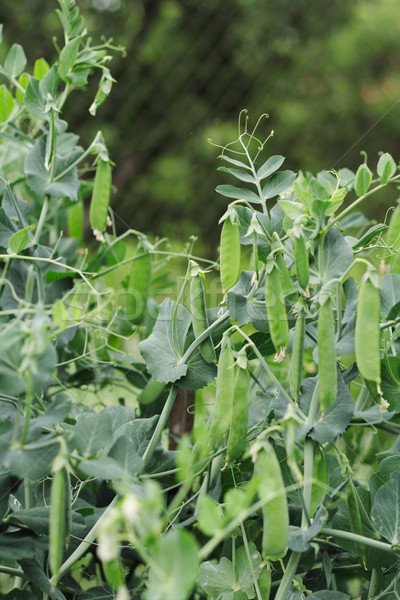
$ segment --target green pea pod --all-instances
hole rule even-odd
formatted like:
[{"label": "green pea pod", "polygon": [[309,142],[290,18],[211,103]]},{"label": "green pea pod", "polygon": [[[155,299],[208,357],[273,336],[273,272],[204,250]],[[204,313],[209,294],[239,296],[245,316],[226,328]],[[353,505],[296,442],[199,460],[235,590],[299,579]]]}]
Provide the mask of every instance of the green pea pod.
[{"label": "green pea pod", "polygon": [[282,253],[278,252],[276,255],[276,263],[278,267],[279,271],[281,275],[282,287],[284,295],[290,294],[296,291],[296,289],[294,285],[290,275]]},{"label": "green pea pod", "polygon": [[106,579],[110,586],[116,591],[125,583],[125,579],[121,564],[120,558],[118,557],[110,561],[102,562],[102,566],[104,573]]},{"label": "green pea pod", "polygon": [[263,506],[262,510],[263,520],[262,555],[264,559],[275,560],[280,558],[285,550],[287,544],[289,532],[289,518],[287,497],[279,463],[272,445],[266,440],[256,442],[251,452],[255,463],[254,470],[254,475],[259,480],[257,493],[260,499],[271,497]]},{"label": "green pea pod", "polygon": [[326,460],[324,455],[317,445],[314,450],[313,473],[313,481],[311,499],[310,516],[313,517],[324,495],[328,489],[328,476]]},{"label": "green pea pod", "polygon": [[295,237],[294,242],[294,252],[295,264],[296,268],[297,280],[300,286],[305,291],[309,283],[309,258],[304,237],[300,236],[301,237]]},{"label": "green pea pod", "polygon": [[323,412],[335,402],[337,394],[336,344],[335,335],[334,313],[330,297],[326,295],[322,300],[318,318],[318,378],[319,394],[321,411]]},{"label": "green pea pod", "polygon": [[166,385],[165,383],[161,383],[153,379],[150,379],[139,395],[137,399],[140,404],[145,405],[150,404],[156,400],[160,396]]},{"label": "green pea pod", "polygon": [[296,401],[298,401],[303,375],[304,350],[305,336],[305,311],[301,308],[297,316],[296,324],[294,330],[292,352],[290,367],[290,390],[291,394]]},{"label": "green pea pod", "polygon": [[232,417],[232,406],[234,393],[235,375],[235,361],[231,345],[231,339],[229,335],[225,333],[222,340],[221,349],[218,364],[218,368],[216,382],[216,400],[209,430],[209,437],[210,445],[213,449],[218,447],[224,434],[228,430]]},{"label": "green pea pod", "polygon": [[379,385],[381,381],[380,360],[380,299],[379,290],[375,285],[367,272],[361,281],[357,306],[355,329],[355,348],[356,362],[360,373],[365,379],[376,382]]},{"label": "green pea pod", "polygon": [[127,307],[127,315],[130,321],[134,323],[140,323],[143,319],[147,306],[147,301],[149,296],[152,270],[151,267],[151,257],[149,252],[145,249],[139,249],[137,257],[132,263],[128,284]]},{"label": "green pea pod", "polygon": [[53,577],[52,581],[56,584],[58,580],[59,572],[62,562],[65,542],[66,520],[66,505],[67,493],[66,486],[65,467],[57,465],[51,486],[50,499],[49,530],[49,562]]},{"label": "green pea pod", "polygon": [[280,353],[287,347],[289,339],[289,330],[285,303],[280,272],[275,264],[271,271],[266,274],[265,287],[265,300],[268,322],[271,338],[277,353]]},{"label": "green pea pod", "polygon": [[386,243],[394,249],[398,253],[391,257],[390,261],[391,267],[391,272],[400,274],[400,202],[396,207],[391,216],[386,236]]},{"label": "green pea pod", "polygon": [[229,216],[224,222],[221,230],[220,249],[220,276],[222,288],[224,294],[236,284],[239,278],[240,270],[241,251],[239,226],[235,223],[234,224]]},{"label": "green pea pod", "polygon": [[258,585],[262,600],[269,600],[271,591],[272,583],[271,569],[270,569],[269,565],[265,565],[261,571],[258,578]]},{"label": "green pea pod", "polygon": [[90,224],[93,230],[100,232],[103,232],[106,226],[109,205],[111,193],[112,176],[110,163],[100,159],[97,165],[91,201],[89,215]]},{"label": "green pea pod", "polygon": [[[350,525],[351,532],[359,535],[363,535],[363,530],[361,516],[360,512],[359,503],[356,490],[354,484],[352,480],[350,480],[347,487],[347,491],[346,502]],[[366,547],[362,544],[357,544],[357,547],[362,557],[363,561],[365,565],[366,559]]]},{"label": "green pea pod", "polygon": [[84,220],[84,206],[82,200],[78,200],[78,201],[72,204],[68,209],[68,233],[69,237],[76,238],[81,244],[83,240]]},{"label": "green pea pod", "polygon": [[229,434],[226,458],[226,462],[239,460],[243,454],[246,447],[249,412],[249,389],[250,381],[248,368],[244,369],[237,364],[235,366],[234,392],[233,397],[231,426]]},{"label": "green pea pod", "polygon": [[[208,327],[204,287],[200,275],[192,275],[190,282],[190,293],[191,309],[193,330],[196,338],[205,331]],[[206,362],[213,363],[216,361],[216,357],[214,347],[210,337],[209,337],[200,344],[200,353]]]}]

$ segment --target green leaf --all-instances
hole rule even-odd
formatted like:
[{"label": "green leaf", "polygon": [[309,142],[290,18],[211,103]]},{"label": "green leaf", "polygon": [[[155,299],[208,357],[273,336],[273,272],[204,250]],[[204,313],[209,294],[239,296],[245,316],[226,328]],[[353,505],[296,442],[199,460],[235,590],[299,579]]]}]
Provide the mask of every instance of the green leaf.
[{"label": "green leaf", "polygon": [[220,185],[216,187],[216,192],[226,197],[237,199],[245,200],[251,203],[261,204],[260,198],[257,194],[252,191],[245,188],[239,188],[235,186],[229,185]]},{"label": "green leaf", "polygon": [[14,44],[9,51],[5,60],[4,67],[7,72],[11,77],[16,78],[23,72],[26,65],[27,61],[23,48],[18,44]]},{"label": "green leaf", "polygon": [[382,185],[384,184],[395,174],[396,170],[396,163],[392,157],[389,153],[385,153],[380,156],[377,167],[377,172],[380,177]]},{"label": "green leaf", "polygon": [[57,588],[51,586],[48,576],[43,569],[39,560],[36,556],[34,559],[22,559],[19,563],[24,572],[24,576],[29,580],[43,592],[48,595],[51,600],[65,600],[64,594]]},{"label": "green leaf", "polygon": [[263,193],[264,199],[269,199],[281,194],[290,188],[293,184],[296,177],[295,173],[291,171],[283,171],[273,174],[266,184],[263,189]]},{"label": "green leaf", "polygon": [[73,444],[80,454],[86,456],[92,456],[102,449],[112,441],[113,437],[110,418],[107,413],[100,412],[98,413],[88,415],[81,419],[74,430],[74,439]]},{"label": "green leaf", "polygon": [[285,157],[279,155],[275,155],[270,157],[257,171],[257,179],[262,180],[269,176],[280,168],[284,161]]},{"label": "green leaf", "polygon": [[264,332],[269,332],[264,296],[264,286],[263,281],[260,282],[257,289],[252,293],[252,280],[254,273],[253,271],[242,271],[238,282],[227,294],[227,302],[231,318],[241,326],[251,322],[258,331]]},{"label": "green leaf", "polygon": [[325,237],[322,249],[318,249],[320,253],[322,250],[322,261],[315,260],[312,268],[318,272],[319,276],[322,281],[327,281],[334,278],[339,278],[346,271],[353,261],[353,252],[351,247],[338,229],[332,226]]},{"label": "green leaf", "polygon": [[387,273],[382,280],[380,288],[381,312],[385,320],[390,320],[396,318],[400,313],[400,274]]},{"label": "green leaf", "polygon": [[47,534],[49,530],[49,507],[42,506],[26,509],[19,509],[10,514],[10,520],[14,523],[22,524],[25,527],[38,534]]},{"label": "green leaf", "polygon": [[24,537],[20,535],[0,534],[0,557],[3,558],[16,560],[26,558],[33,558],[36,549],[34,540],[29,537]]},{"label": "green leaf", "polygon": [[49,117],[43,113],[46,105],[46,100],[44,96],[41,91],[39,84],[39,80],[33,77],[29,76],[29,83],[26,89],[24,97],[24,103],[27,110],[31,116],[39,120],[47,119]]},{"label": "green leaf", "polygon": [[325,508],[323,506],[321,510],[317,511],[310,526],[306,529],[298,526],[289,526],[289,533],[288,548],[296,552],[307,552],[310,548],[309,542],[311,541],[313,537],[317,536],[320,531],[324,526],[328,518],[328,514]]},{"label": "green leaf", "polygon": [[12,254],[17,254],[27,247],[30,242],[30,236],[29,234],[31,227],[27,227],[14,233],[11,237],[9,241],[9,252]]},{"label": "green leaf", "polygon": [[35,61],[33,73],[34,77],[38,79],[38,80],[42,80],[45,76],[50,70],[50,67],[48,63],[44,58],[40,58]]},{"label": "green leaf", "polygon": [[34,595],[30,592],[26,590],[21,590],[15,589],[11,592],[10,592],[4,596],[3,595],[3,600],[37,600],[37,596]]},{"label": "green leaf", "polygon": [[[350,392],[344,382],[339,372],[338,377],[337,398],[334,404],[327,409],[323,418],[318,421],[309,434],[311,438],[320,443],[325,443],[332,440],[338,435],[344,433],[354,413],[354,401]],[[301,406],[303,410],[308,408],[316,383],[317,378],[308,378],[303,382]]]},{"label": "green leaf", "polygon": [[158,539],[152,551],[152,562],[156,567],[150,567],[148,583],[148,587],[143,596],[144,600],[187,600],[196,582],[198,566],[198,545],[195,539],[189,531],[181,529],[173,529]]},{"label": "green leaf", "polygon": [[234,176],[238,179],[242,181],[251,183],[255,184],[257,182],[251,174],[241,170],[233,168],[220,167],[216,170],[225,172]]},{"label": "green leaf", "polygon": [[233,600],[235,592],[241,591],[249,599],[255,597],[253,574],[252,571],[259,571],[262,563],[262,559],[253,542],[249,542],[249,547],[251,562],[250,566],[245,547],[242,546],[236,550],[235,559],[235,570],[231,561],[223,556],[220,561],[216,563],[208,561],[200,564],[199,582],[205,593],[212,598],[221,598]]},{"label": "green leaf", "polygon": [[29,84],[29,76],[27,73],[23,73],[19,76],[18,81],[19,85],[23,88],[24,91],[22,91],[18,88],[16,89],[15,94],[16,99],[21,105],[25,103],[24,102],[25,92]]},{"label": "green leaf", "polygon": [[226,155],[219,155],[218,158],[226,161],[233,165],[251,170],[251,167],[243,162],[232,158]]},{"label": "green leaf", "polygon": [[[8,469],[11,474],[23,479],[27,479],[31,481],[36,481],[43,477],[47,476],[51,464],[59,450],[59,444],[55,438],[53,445],[46,447],[45,451],[39,442],[36,448],[34,444],[29,444],[28,448],[7,448],[5,457],[3,460],[4,467]],[[2,444],[0,444],[0,453],[2,453]]]},{"label": "green leaf", "polygon": [[82,38],[76,38],[69,41],[66,45],[61,51],[59,59],[59,64],[58,68],[59,76],[65,81],[69,83],[71,79],[69,75],[73,67],[78,53],[78,49]]},{"label": "green leaf", "polygon": [[225,521],[221,506],[208,495],[205,495],[200,498],[198,505],[198,525],[200,530],[205,534],[212,537],[217,531],[223,529]]},{"label": "green leaf", "polygon": [[174,316],[176,303],[167,298],[162,302],[157,320],[151,335],[145,340],[139,343],[139,349],[145,361],[148,370],[155,380],[164,383],[174,382],[181,379],[180,386],[192,389],[201,389],[215,377],[216,373],[215,365],[205,362],[197,348],[186,364],[181,361],[186,348],[194,338],[188,334],[191,323],[191,314],[184,306],[179,305]]},{"label": "green leaf", "polygon": [[363,196],[368,190],[370,186],[372,178],[372,174],[370,170],[366,164],[362,164],[358,169],[355,177],[354,186],[357,196]]},{"label": "green leaf", "polygon": [[380,463],[380,467],[382,474],[389,474],[393,473],[400,472],[400,435],[396,440],[393,446],[386,451],[377,453],[376,457]]},{"label": "green leaf", "polygon": [[[60,198],[66,197],[75,202],[78,198],[78,192],[80,184],[77,174],[76,167],[70,168],[79,158],[82,152],[79,148],[65,156],[61,157],[57,154],[55,166],[54,177],[52,181],[48,179],[49,173],[45,168],[46,143],[43,136],[36,143],[27,156],[25,162],[25,171],[28,176],[28,185],[34,192],[41,196],[48,194],[53,197]],[[53,180],[60,177],[57,182]],[[65,173],[62,177],[59,176]]]},{"label": "green leaf", "polygon": [[398,546],[400,542],[400,473],[392,473],[389,481],[380,487],[375,496],[371,511],[371,519],[377,531],[392,545]]},{"label": "green leaf", "polygon": [[14,100],[12,95],[6,86],[3,83],[0,87],[0,123],[6,122],[11,115],[14,108]]}]

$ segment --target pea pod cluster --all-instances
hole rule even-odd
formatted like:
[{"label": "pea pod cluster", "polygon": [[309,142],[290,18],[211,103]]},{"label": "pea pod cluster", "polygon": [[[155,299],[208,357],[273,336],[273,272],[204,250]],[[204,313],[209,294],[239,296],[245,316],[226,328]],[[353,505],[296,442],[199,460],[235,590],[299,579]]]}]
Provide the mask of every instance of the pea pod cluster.
[{"label": "pea pod cluster", "polygon": [[261,500],[269,498],[263,506],[262,511],[263,521],[262,554],[264,558],[271,560],[276,560],[281,557],[287,545],[289,530],[289,518],[287,498],[286,492],[278,459],[272,446],[267,440],[263,439],[256,442],[252,448],[251,452],[254,464],[254,475],[258,480],[258,486],[257,493]]}]

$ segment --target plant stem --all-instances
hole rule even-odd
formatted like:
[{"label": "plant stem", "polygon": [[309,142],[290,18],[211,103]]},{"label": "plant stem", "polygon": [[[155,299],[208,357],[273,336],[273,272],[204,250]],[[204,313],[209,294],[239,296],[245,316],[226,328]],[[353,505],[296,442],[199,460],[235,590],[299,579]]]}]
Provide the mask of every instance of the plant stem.
[{"label": "plant stem", "polygon": [[301,553],[299,552],[292,552],[288,562],[283,576],[275,597],[275,600],[287,600],[294,576],[295,576],[298,564],[300,559]]},{"label": "plant stem", "polygon": [[47,215],[49,204],[49,197],[47,194],[44,199],[35,234],[33,242],[38,245],[40,238],[44,225]]},{"label": "plant stem", "polygon": [[226,312],[222,315],[215,321],[203,332],[195,339],[186,351],[182,358],[180,359],[179,364],[185,364],[189,359],[193,353],[202,342],[210,336],[212,332],[216,329],[225,321],[229,319],[229,314],[230,313]]},{"label": "plant stem", "polygon": [[400,175],[396,175],[398,176],[391,178],[386,184],[381,184],[370,190],[363,195],[358,198],[354,201],[338,215],[331,221],[327,224],[324,231],[328,231],[331,227],[340,221],[365,199],[376,192],[386,187],[387,183],[397,181],[400,177]]},{"label": "plant stem", "polygon": [[[75,550],[61,566],[57,577],[57,581],[72,567],[74,563],[78,561],[89,548],[95,539],[98,531],[101,525],[111,511],[118,499],[116,495],[114,498],[98,520],[79,545]],[[54,588],[55,583],[52,578],[50,582]]]},{"label": "plant stem", "polygon": [[349,540],[355,543],[360,543],[380,550],[392,552],[394,551],[392,547],[389,543],[377,540],[361,535],[346,531],[328,528],[322,528],[320,533],[327,535]]},{"label": "plant stem", "polygon": [[369,588],[367,600],[371,600],[375,597],[377,590],[379,579],[379,569],[377,568],[373,568],[371,574],[371,576]]},{"label": "plant stem", "polygon": [[172,385],[167,399],[160,416],[156,427],[154,431],[151,439],[144,453],[142,458],[145,466],[148,464],[161,438],[162,433],[165,427],[167,422],[178,391],[178,386]]},{"label": "plant stem", "polygon": [[20,578],[23,578],[25,575],[23,570],[21,569],[0,565],[0,573],[2,573]]}]

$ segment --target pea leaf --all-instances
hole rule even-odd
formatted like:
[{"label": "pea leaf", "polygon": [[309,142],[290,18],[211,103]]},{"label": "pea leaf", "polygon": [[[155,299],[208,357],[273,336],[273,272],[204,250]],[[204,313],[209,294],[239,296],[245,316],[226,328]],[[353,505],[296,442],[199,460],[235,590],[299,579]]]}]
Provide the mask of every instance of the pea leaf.
[{"label": "pea leaf", "polygon": [[382,184],[386,183],[394,174],[396,171],[396,163],[392,157],[389,153],[385,153],[380,156],[377,167],[377,172],[380,177]]},{"label": "pea leaf", "polygon": [[328,232],[325,238],[322,249],[322,261],[315,260],[312,267],[319,274],[319,278],[323,281],[327,281],[331,279],[340,277],[347,269],[351,265],[353,258],[353,253],[352,249],[339,230],[339,229],[332,227]]},{"label": "pea leaf", "polygon": [[11,115],[14,107],[14,100],[12,95],[6,86],[3,83],[0,87],[0,122],[2,123],[7,121]]},{"label": "pea leaf", "polygon": [[279,155],[275,155],[270,157],[257,171],[257,177],[260,181],[268,177],[273,173],[278,170],[283,163],[285,159],[285,157]]},{"label": "pea leaf", "polygon": [[19,76],[23,71],[27,63],[27,60],[23,48],[18,44],[14,44],[9,51],[6,58],[4,63],[4,67],[7,72],[10,76],[14,78]]},{"label": "pea leaf", "polygon": [[198,525],[200,530],[205,534],[211,536],[215,534],[219,530],[223,528],[225,520],[223,514],[222,509],[219,504],[207,495],[205,495],[200,498],[198,505]]},{"label": "pea leaf", "polygon": [[[335,403],[327,409],[322,419],[319,420],[309,434],[311,438],[320,443],[325,443],[332,440],[338,435],[344,433],[354,413],[354,401],[350,392],[344,383],[342,377],[338,371],[337,392],[337,398]],[[301,404],[302,410],[308,410],[309,404],[316,384],[317,378],[307,378],[303,383]]]},{"label": "pea leaf", "polygon": [[185,350],[193,339],[193,335],[188,335],[191,324],[191,313],[181,305],[177,306],[176,317],[174,314],[176,303],[167,298],[160,306],[160,312],[151,335],[145,340],[139,343],[139,349],[146,363],[147,368],[155,380],[165,383],[174,382],[180,380],[180,386],[189,389],[200,389],[213,380],[216,374],[216,366],[205,362],[198,350],[195,351],[186,364],[181,362]]},{"label": "pea leaf", "polygon": [[36,143],[27,156],[25,162],[25,171],[28,176],[28,185],[34,192],[41,196],[48,194],[53,197],[60,198],[67,197],[75,202],[78,198],[78,192],[80,185],[76,170],[76,167],[70,168],[76,161],[82,153],[81,149],[77,148],[65,156],[56,155],[56,160],[53,180],[48,180],[49,174],[45,166],[46,145],[45,138],[41,137]]},{"label": "pea leaf", "polygon": [[216,187],[217,193],[230,198],[247,200],[248,202],[253,203],[260,204],[261,202],[260,197],[254,192],[245,188],[239,188],[235,186],[229,185],[220,185]]},{"label": "pea leaf", "polygon": [[400,473],[392,473],[389,481],[380,487],[375,496],[371,511],[371,519],[377,531],[390,543],[397,546],[400,542]]},{"label": "pea leaf", "polygon": [[281,194],[293,185],[296,175],[293,171],[282,171],[272,175],[266,184],[263,189],[263,195],[265,199],[269,199]]},{"label": "pea leaf", "polygon": [[27,247],[30,243],[30,239],[29,232],[31,228],[27,227],[14,233],[11,237],[9,241],[9,251],[13,254],[17,254]]},{"label": "pea leaf", "polygon": [[251,284],[254,272],[250,271],[242,271],[238,282],[227,294],[227,302],[230,314],[233,320],[238,321],[239,325],[241,326],[251,322],[258,331],[265,332],[269,332],[264,296],[264,280],[260,282],[258,288],[252,292],[253,285]]},{"label": "pea leaf", "polygon": [[357,171],[354,182],[354,188],[356,192],[357,196],[361,196],[365,194],[368,190],[370,186],[372,178],[372,174],[370,170],[366,164],[361,164]]},{"label": "pea leaf", "polygon": [[201,586],[207,595],[213,598],[234,598],[233,594],[241,591],[244,598],[255,598],[253,574],[252,571],[258,571],[262,563],[262,559],[253,542],[249,542],[249,546],[252,568],[251,570],[245,547],[243,546],[237,549],[236,554],[235,570],[231,561],[225,557],[216,563],[208,561],[201,564],[200,568],[199,581]]},{"label": "pea leaf", "polygon": [[217,157],[228,162],[231,164],[232,164],[239,167],[244,168],[251,170],[251,167],[243,162],[232,158],[226,155],[220,155]]},{"label": "pea leaf", "polygon": [[73,444],[80,454],[87,456],[93,455],[97,452],[105,447],[112,439],[112,433],[110,417],[107,413],[102,412],[89,415],[80,420],[74,431],[74,437]]},{"label": "pea leaf", "polygon": [[187,600],[195,584],[197,578],[198,560],[198,545],[194,537],[187,530],[175,529],[158,538],[152,551],[152,562],[156,567],[150,567],[148,583],[148,588],[142,597],[146,600]]},{"label": "pea leaf", "polygon": [[386,451],[377,453],[377,458],[380,463],[380,469],[383,474],[388,474],[400,471],[400,435],[396,440],[393,446]]},{"label": "pea leaf", "polygon": [[255,184],[257,182],[251,174],[246,172],[239,169],[233,168],[220,167],[216,170],[225,172],[232,175],[238,179],[242,181]]},{"label": "pea leaf", "polygon": [[380,288],[381,312],[385,320],[390,320],[396,318],[400,313],[400,274],[389,273],[384,276]]},{"label": "pea leaf", "polygon": [[41,90],[39,79],[29,76],[29,82],[26,88],[24,99],[24,103],[27,110],[30,114],[33,117],[40,120],[46,119],[49,117],[44,114],[44,110],[46,103],[46,99]]}]

